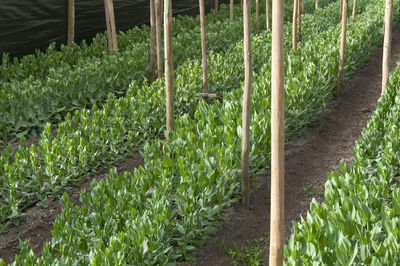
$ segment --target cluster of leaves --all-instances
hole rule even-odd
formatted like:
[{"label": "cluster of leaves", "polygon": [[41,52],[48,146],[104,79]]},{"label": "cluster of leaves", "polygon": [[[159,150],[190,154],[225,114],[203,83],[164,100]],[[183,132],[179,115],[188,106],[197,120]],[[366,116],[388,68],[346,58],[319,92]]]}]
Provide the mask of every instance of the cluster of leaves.
[{"label": "cluster of leaves", "polygon": [[[0,175],[4,178],[0,179],[0,216],[2,225],[6,226],[11,222],[18,224],[23,209],[38,200],[44,200],[50,195],[56,195],[73,181],[104,164],[115,161],[129,149],[140,145],[145,141],[162,135],[165,123],[165,98],[164,78],[150,85],[141,86],[133,82],[126,96],[118,100],[112,93],[100,111],[96,105],[90,110],[76,110],[73,116],[67,115],[66,120],[60,124],[55,139],[51,134],[51,129],[49,125],[45,128],[38,146],[32,146],[28,149],[23,140],[18,152],[14,155],[11,146],[3,152],[0,162]],[[209,56],[210,75],[209,80],[210,86],[214,91],[222,94],[235,88],[243,81],[243,42],[239,42],[236,46],[230,47],[226,53],[217,53],[211,52]],[[194,96],[202,87],[202,75],[201,60],[186,62],[176,70],[175,88],[177,89],[176,110],[178,116],[186,114],[192,118],[199,100]],[[265,32],[253,38],[253,54],[270,54],[270,32]],[[305,16],[304,25],[320,20],[324,21],[326,13],[321,11],[312,16]],[[254,57],[254,72],[267,71],[264,58]],[[325,25],[327,29],[336,25],[339,20],[332,17],[331,23]],[[336,9],[335,4],[328,6],[332,11]],[[311,37],[305,34],[302,39],[305,41]],[[289,25],[286,31],[286,36],[290,35]]]},{"label": "cluster of leaves", "polygon": [[[139,85],[150,77],[148,27],[141,29],[136,28],[125,34],[121,33],[118,37],[122,48],[118,57],[107,54],[105,34],[96,36],[92,45],[88,46],[84,43],[80,46],[75,45],[71,48],[63,47],[57,52],[52,44],[46,54],[38,52],[34,55],[24,57],[21,62],[16,59],[14,64],[9,63],[8,56],[3,57],[0,97],[0,141],[13,141],[22,136],[34,136],[41,131],[47,122],[54,123],[62,121],[68,112],[83,108],[91,108],[94,104],[101,106],[107,98],[107,94],[111,92],[118,96],[124,95],[131,81],[135,80]],[[240,6],[235,8],[236,20],[230,20],[228,7],[224,4],[218,12],[211,12],[207,17],[207,45],[209,51],[220,52],[224,51],[243,38],[243,24],[240,14]],[[181,17],[174,21],[174,30],[173,44],[174,62],[175,68],[189,60],[198,59],[201,55],[199,18]],[[255,15],[252,20],[255,26]],[[265,20],[265,16],[261,16],[261,20]],[[265,23],[261,23],[262,29]]]},{"label": "cluster of leaves", "polygon": [[[176,104],[178,116],[170,142],[157,139],[145,143],[143,154],[146,166],[137,168],[133,176],[127,172],[121,176],[113,169],[104,181],[92,181],[90,192],[81,191],[80,206],[72,204],[66,193],[62,198],[63,210],[55,221],[52,241],[44,245],[42,256],[37,258],[26,242],[21,244],[22,251],[13,264],[111,264],[164,265],[183,259],[203,241],[206,233],[215,231],[215,224],[222,210],[236,200],[232,197],[238,193],[240,184],[237,172],[240,160],[241,107],[242,88],[232,81],[239,76],[239,82],[243,82],[242,42],[231,49],[229,54],[210,54],[210,81],[224,100],[207,104],[201,100],[197,102],[192,97],[201,86],[201,64],[197,61],[192,62],[177,75],[175,85],[178,100]],[[118,99],[110,96],[104,108],[77,112],[63,123],[51,146],[49,140],[39,145],[53,149],[43,153],[43,160],[49,158],[49,166],[53,171],[63,167],[60,163],[70,151],[77,152],[72,159],[83,163],[69,167],[77,169],[92,162],[119,154],[121,147],[127,148],[142,138],[142,134],[158,134],[163,131],[164,115],[164,88],[162,80],[142,87],[133,84],[126,97]],[[331,97],[334,90],[339,46],[338,2],[328,6],[332,11],[326,30],[301,43],[296,52],[290,51],[285,55],[285,77],[287,128],[288,141],[294,138],[309,123],[315,120],[317,115]],[[251,126],[251,169],[258,169],[267,164],[269,156],[270,129],[270,63],[263,60],[255,60],[253,103]],[[374,17],[375,9],[367,9],[366,13],[349,22],[347,70],[351,74],[355,72],[355,68],[365,60],[379,41],[379,37],[371,38],[376,35],[376,25],[367,21]],[[269,56],[271,36],[268,31],[253,38],[253,54]],[[313,16],[305,16],[304,21],[324,20],[317,13]],[[2,168],[2,176],[12,178],[5,171],[15,165]],[[95,153],[86,147],[93,142],[93,146],[99,145]],[[63,180],[64,176],[55,175],[55,180]],[[196,111],[186,113],[188,105]],[[290,35],[290,23],[285,30]],[[53,143],[66,145],[63,149]],[[108,139],[103,144],[98,138]],[[35,153],[31,161],[38,160]],[[47,185],[49,179],[41,177]],[[19,160],[18,152],[14,159]],[[21,184],[16,180],[15,187]]]},{"label": "cluster of leaves", "polygon": [[[294,224],[293,233],[285,250],[288,265],[397,265],[400,261],[400,167],[400,64],[391,74],[388,90],[378,102],[376,109],[372,118],[353,149],[354,157],[353,166],[347,167],[343,161],[339,170],[331,173],[325,186],[325,202],[320,204],[314,200],[311,204],[307,217],[300,222]],[[370,36],[378,35],[381,28],[384,9],[380,1],[370,8],[376,13],[367,12],[364,22],[369,24],[374,29]],[[399,22],[399,1],[394,1],[394,21]]]}]

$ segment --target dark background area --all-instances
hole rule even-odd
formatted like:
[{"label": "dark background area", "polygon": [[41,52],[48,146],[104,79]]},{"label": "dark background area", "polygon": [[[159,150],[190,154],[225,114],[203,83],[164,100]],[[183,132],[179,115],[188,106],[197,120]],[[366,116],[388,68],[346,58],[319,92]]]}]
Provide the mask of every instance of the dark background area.
[{"label": "dark background area", "polygon": [[[46,49],[50,43],[55,42],[59,45],[66,42],[67,26],[67,6],[68,0],[0,0],[0,56],[4,53],[19,57],[33,52],[37,49]],[[75,42],[79,43],[84,39],[89,42],[97,33],[106,31],[104,8],[104,0],[75,0],[75,12],[76,16],[75,33]],[[114,0],[114,7],[117,31],[126,31],[134,26],[149,23],[149,0]],[[198,15],[198,0],[172,0],[173,15]],[[207,12],[211,8],[213,0],[206,0],[206,8]],[[224,3],[229,2],[220,0],[219,3]]]}]

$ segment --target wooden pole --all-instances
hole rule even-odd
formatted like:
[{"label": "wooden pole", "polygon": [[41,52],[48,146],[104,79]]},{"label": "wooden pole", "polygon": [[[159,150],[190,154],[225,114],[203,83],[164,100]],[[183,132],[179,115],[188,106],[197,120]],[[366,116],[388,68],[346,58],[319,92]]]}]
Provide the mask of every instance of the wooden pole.
[{"label": "wooden pole", "polygon": [[68,26],[67,41],[67,45],[70,46],[71,46],[74,41],[75,31],[75,0],[68,0]]},{"label": "wooden pole", "polygon": [[202,56],[203,76],[203,85],[204,93],[208,93],[208,84],[207,65],[207,57],[206,38],[205,18],[205,15],[204,0],[199,0],[200,17],[201,31],[201,42]]},{"label": "wooden pole", "polygon": [[108,52],[111,53],[112,49],[112,36],[110,20],[109,12],[108,3],[109,0],[104,0],[105,15],[106,23],[107,32],[107,36]]},{"label": "wooden pole", "polygon": [[297,21],[299,32],[299,36],[298,38],[300,42],[302,38],[301,29],[301,15],[302,17],[300,6],[300,0],[298,0],[297,15],[297,17],[298,21]]},{"label": "wooden pole", "polygon": [[391,44],[392,40],[392,26],[393,4],[393,0],[386,0],[385,17],[384,16],[385,21],[384,22],[385,26],[384,39],[383,52],[382,73],[382,95],[386,90],[388,85],[390,69]]},{"label": "wooden pole", "polygon": [[218,0],[214,0],[214,10],[218,11],[218,9],[219,5]]},{"label": "wooden pole", "polygon": [[154,82],[155,78],[155,19],[155,0],[150,0],[150,60],[151,76],[150,81],[153,82]]},{"label": "wooden pole", "polygon": [[317,0],[315,0],[315,9],[318,9],[319,7],[319,1]]},{"label": "wooden pole", "polygon": [[259,32],[259,0],[256,0],[256,34],[260,33]]},{"label": "wooden pole", "polygon": [[292,29],[292,48],[293,50],[297,50],[297,16],[298,0],[294,0],[293,11]]},{"label": "wooden pole", "polygon": [[230,0],[230,19],[233,20],[234,16],[233,10],[234,4],[234,0]]},{"label": "wooden pole", "polygon": [[266,29],[269,30],[270,30],[270,17],[269,12],[270,14],[269,9],[269,1],[271,0],[266,0]]},{"label": "wooden pole", "polygon": [[155,0],[155,8],[156,26],[156,30],[157,50],[157,70],[158,78],[161,78],[163,74],[163,67],[162,48],[162,35],[161,31],[162,23],[162,7],[161,2],[163,0]]},{"label": "wooden pole", "polygon": [[354,19],[356,14],[356,10],[357,0],[354,0],[353,2],[352,17]]},{"label": "wooden pole", "polygon": [[347,18],[348,0],[343,0],[342,7],[342,23],[340,49],[339,59],[338,80],[337,95],[341,95],[342,94],[343,86],[343,80],[344,62],[345,50],[346,38],[347,22]]},{"label": "wooden pole", "polygon": [[113,4],[113,0],[105,0],[106,16],[107,29],[108,33],[109,48],[109,52],[111,52],[111,50],[115,50],[114,51],[117,56],[118,53],[117,38],[115,21]]},{"label": "wooden pole", "polygon": [[272,25],[272,52],[271,75],[271,207],[270,230],[270,245],[269,266],[281,266],[283,262],[284,234],[284,143],[285,135],[284,120],[284,35],[283,29],[284,21],[284,1],[280,0],[273,0]]},{"label": "wooden pole", "polygon": [[173,79],[173,66],[172,35],[172,0],[164,0],[164,39],[165,61],[165,72],[166,94],[166,118],[167,140],[169,140],[169,132],[174,129],[174,102]]},{"label": "wooden pole", "polygon": [[252,73],[251,46],[251,0],[244,0],[243,7],[244,36],[244,54],[245,74],[245,78],[243,99],[242,128],[242,151],[241,155],[242,165],[242,201],[245,206],[249,208],[250,198],[249,166],[250,126],[250,116]]}]

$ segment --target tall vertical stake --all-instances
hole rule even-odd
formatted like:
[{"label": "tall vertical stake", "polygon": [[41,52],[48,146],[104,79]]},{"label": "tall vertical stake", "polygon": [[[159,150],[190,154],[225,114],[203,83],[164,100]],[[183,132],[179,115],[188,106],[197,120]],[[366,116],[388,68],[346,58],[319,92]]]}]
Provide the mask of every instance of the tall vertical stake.
[{"label": "tall vertical stake", "polygon": [[386,91],[388,84],[390,69],[391,44],[392,40],[392,27],[393,5],[393,0],[386,0],[385,14],[384,23],[385,27],[384,36],[383,55],[382,70],[382,94]]},{"label": "tall vertical stake", "polygon": [[356,14],[356,10],[357,0],[354,0],[353,2],[352,17],[354,19]]},{"label": "tall vertical stake", "polygon": [[116,29],[114,11],[113,4],[113,0],[104,0],[105,8],[106,19],[108,39],[108,48],[110,53],[113,49],[116,55],[118,54],[117,36]]},{"label": "tall vertical stake", "polygon": [[203,76],[203,85],[204,93],[208,93],[208,84],[207,65],[207,57],[206,38],[205,18],[205,15],[204,0],[199,0],[200,17],[201,31],[201,42],[202,56]]},{"label": "tall vertical stake", "polygon": [[271,207],[270,230],[270,245],[269,266],[281,266],[283,262],[284,232],[284,142],[285,137],[284,118],[284,40],[284,35],[283,31],[284,19],[284,1],[280,0],[273,0],[272,25],[272,64],[271,75]]},{"label": "tall vertical stake", "polygon": [[214,10],[218,11],[218,9],[219,5],[218,0],[214,0]]},{"label": "tall vertical stake", "polygon": [[155,78],[155,0],[150,0],[150,60],[151,76],[150,81],[153,82],[154,82]]},{"label": "tall vertical stake", "polygon": [[234,6],[234,0],[230,0],[230,19],[233,20],[234,16],[233,10]]},{"label": "tall vertical stake", "polygon": [[110,19],[108,4],[109,0],[104,0],[105,15],[106,23],[107,32],[107,36],[108,52],[111,53],[113,45],[112,44],[112,35]]},{"label": "tall vertical stake", "polygon": [[344,62],[345,52],[346,38],[347,22],[347,18],[348,0],[343,0],[342,5],[342,14],[341,37],[340,48],[339,61],[338,78],[337,95],[341,95],[343,90],[343,80]]},{"label": "tall vertical stake", "polygon": [[270,30],[270,16],[269,5],[269,1],[271,0],[266,0],[266,29],[269,30]]},{"label": "tall vertical stake", "polygon": [[292,0],[294,1],[293,10],[292,31],[292,48],[293,50],[297,50],[297,15],[298,1],[300,0]]},{"label": "tall vertical stake", "polygon": [[260,33],[259,32],[259,0],[256,0],[256,34]]},{"label": "tall vertical stake", "polygon": [[317,0],[315,0],[315,9],[318,9],[319,7],[319,1]]},{"label": "tall vertical stake", "polygon": [[167,136],[166,136],[169,141],[169,132],[174,129],[174,102],[173,79],[173,64],[172,41],[172,0],[164,0],[164,39],[165,61],[165,66],[166,100],[166,118],[167,122],[166,124]]},{"label": "tall vertical stake", "polygon": [[161,30],[162,24],[162,13],[163,15],[162,8],[162,0],[155,0],[155,8],[156,26],[156,30],[157,50],[157,70],[158,78],[161,78],[163,74],[163,66],[162,47],[162,34]]},{"label": "tall vertical stake", "polygon": [[299,31],[299,35],[298,39],[300,42],[302,38],[301,29],[301,15],[302,17],[300,5],[300,0],[298,0],[297,15],[298,22],[297,20],[297,22]]},{"label": "tall vertical stake", "polygon": [[68,24],[67,41],[67,45],[70,46],[74,42],[75,32],[75,0],[68,0]]},{"label": "tall vertical stake", "polygon": [[250,135],[250,119],[251,97],[252,75],[251,45],[251,0],[244,0],[243,7],[244,36],[244,54],[245,74],[244,91],[243,98],[242,129],[242,151],[241,155],[242,165],[242,201],[245,206],[249,208],[250,200],[250,193],[249,170],[249,157]]}]

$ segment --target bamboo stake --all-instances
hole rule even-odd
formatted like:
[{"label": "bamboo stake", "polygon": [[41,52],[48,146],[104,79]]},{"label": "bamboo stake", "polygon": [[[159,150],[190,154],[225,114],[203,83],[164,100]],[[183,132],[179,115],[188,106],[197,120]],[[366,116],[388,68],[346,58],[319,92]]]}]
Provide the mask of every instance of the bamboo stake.
[{"label": "bamboo stake", "polygon": [[250,116],[252,73],[251,48],[251,0],[244,0],[243,7],[244,36],[244,53],[245,75],[244,91],[243,98],[242,129],[242,151],[241,155],[242,165],[242,201],[245,206],[249,208],[250,198],[249,166],[250,127]]},{"label": "bamboo stake", "polygon": [[156,30],[157,50],[157,72],[159,80],[162,77],[163,73],[163,67],[162,48],[162,35],[161,31],[162,23],[162,9],[161,0],[155,0],[155,8],[156,26]]},{"label": "bamboo stake", "polygon": [[150,81],[153,82],[154,82],[155,78],[155,0],[150,0],[150,60],[151,76]]},{"label": "bamboo stake", "polygon": [[111,29],[110,18],[108,4],[108,0],[104,0],[105,13],[106,23],[107,32],[107,36],[108,52],[111,53],[112,49],[112,34]]},{"label": "bamboo stake", "polygon": [[234,4],[234,0],[230,0],[230,19],[233,20],[234,16],[233,10]]},{"label": "bamboo stake", "polygon": [[345,50],[346,38],[347,22],[347,18],[348,0],[343,0],[342,9],[342,22],[340,50],[339,60],[338,79],[337,95],[341,95],[342,94],[343,86],[343,80],[344,62]]},{"label": "bamboo stake", "polygon": [[74,41],[75,31],[75,0],[68,0],[68,26],[67,41],[67,45],[70,46],[71,46]]},{"label": "bamboo stake", "polygon": [[270,21],[269,2],[271,0],[266,0],[266,29],[269,30],[270,30]]},{"label": "bamboo stake", "polygon": [[299,32],[299,36],[298,38],[300,42],[302,38],[301,29],[301,14],[302,16],[300,6],[300,0],[298,0],[297,15],[298,22],[297,20]]},{"label": "bamboo stake", "polygon": [[284,136],[285,132],[284,125],[284,36],[283,29],[284,21],[283,19],[284,1],[278,0],[273,0],[272,27],[272,53],[271,86],[271,202],[270,235],[270,245],[269,266],[278,266],[282,265],[283,261],[284,233],[284,145]]},{"label": "bamboo stake", "polygon": [[294,0],[293,11],[292,29],[292,48],[293,50],[297,50],[297,16],[298,0]]},{"label": "bamboo stake", "polygon": [[315,0],[315,9],[318,9],[319,7],[319,1],[317,0]]},{"label": "bamboo stake", "polygon": [[214,10],[218,11],[219,6],[218,1],[219,0],[214,0]]},{"label": "bamboo stake", "polygon": [[383,52],[382,73],[382,94],[386,91],[389,79],[390,67],[391,44],[392,40],[392,24],[393,4],[393,0],[386,0],[385,17],[385,23],[384,21],[385,26],[384,39]]},{"label": "bamboo stake", "polygon": [[173,75],[173,66],[172,35],[172,0],[164,0],[164,39],[165,61],[165,71],[166,93],[166,117],[167,121],[166,125],[167,133],[167,140],[169,140],[169,132],[174,129],[174,106]]},{"label": "bamboo stake", "polygon": [[204,93],[208,94],[208,84],[207,65],[207,57],[206,38],[205,18],[205,15],[204,0],[199,0],[200,17],[201,31],[201,42],[202,56],[203,76],[203,85]]},{"label": "bamboo stake", "polygon": [[259,0],[256,0],[256,34],[260,33],[259,32]]},{"label": "bamboo stake", "polygon": [[356,8],[357,0],[354,0],[353,2],[352,17],[354,20],[356,13]]}]

